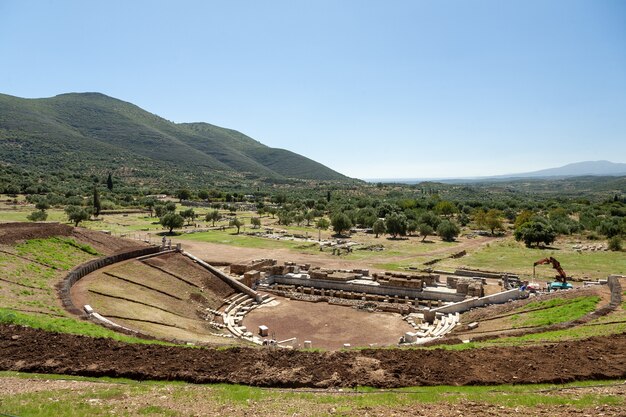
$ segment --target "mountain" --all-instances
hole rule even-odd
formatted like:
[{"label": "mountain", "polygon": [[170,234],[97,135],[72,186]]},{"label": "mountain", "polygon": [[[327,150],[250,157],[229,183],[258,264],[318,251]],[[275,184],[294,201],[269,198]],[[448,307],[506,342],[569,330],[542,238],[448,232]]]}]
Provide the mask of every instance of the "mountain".
[{"label": "mountain", "polygon": [[411,184],[415,184],[427,181],[456,184],[467,183],[498,182],[520,179],[559,179],[575,177],[601,177],[626,176],[626,163],[615,163],[603,160],[601,161],[587,161],[569,164],[559,167],[523,173],[499,175],[495,176],[468,177],[450,178],[412,178],[390,179],[365,179],[369,182],[387,182]]},{"label": "mountain", "polygon": [[18,167],[30,172],[46,172],[78,169],[98,176],[107,171],[145,182],[155,179],[175,176],[189,183],[216,181],[235,183],[243,179],[276,182],[296,180],[343,181],[349,178],[317,162],[287,150],[271,148],[237,131],[203,123],[173,123],[129,103],[98,93],[71,93],[43,99],[26,99],[0,94],[0,165]]},{"label": "mountain", "polygon": [[560,167],[546,169],[524,173],[497,176],[492,178],[535,178],[558,177],[591,176],[617,176],[626,175],[626,163],[615,163],[604,160],[599,161],[586,161],[568,164]]}]

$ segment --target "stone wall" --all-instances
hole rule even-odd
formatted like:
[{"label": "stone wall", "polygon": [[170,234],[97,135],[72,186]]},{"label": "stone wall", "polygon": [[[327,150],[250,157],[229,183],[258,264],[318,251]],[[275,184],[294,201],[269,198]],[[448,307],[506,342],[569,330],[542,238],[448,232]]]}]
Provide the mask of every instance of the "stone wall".
[{"label": "stone wall", "polygon": [[373,294],[388,296],[408,297],[412,299],[418,298],[422,300],[439,300],[447,302],[457,302],[464,299],[464,295],[434,291],[381,285],[356,284],[347,282],[326,280],[322,279],[312,279],[304,277],[281,275],[271,276],[266,278],[269,284],[293,285],[297,286],[318,288],[328,290],[342,290],[347,292]]},{"label": "stone wall", "polygon": [[502,304],[507,302],[510,300],[516,300],[525,297],[525,294],[521,291],[517,289],[510,290],[483,297],[469,299],[445,306],[432,309],[433,312],[450,313],[463,312],[473,308],[480,307],[490,304]]}]

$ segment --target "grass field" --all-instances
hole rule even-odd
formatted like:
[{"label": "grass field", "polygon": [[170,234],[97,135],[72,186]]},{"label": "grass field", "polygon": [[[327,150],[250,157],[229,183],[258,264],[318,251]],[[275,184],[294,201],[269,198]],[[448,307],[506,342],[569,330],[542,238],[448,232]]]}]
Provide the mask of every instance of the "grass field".
[{"label": "grass field", "polygon": [[495,387],[480,386],[460,387],[445,386],[431,387],[413,387],[389,391],[372,389],[365,387],[339,392],[316,391],[306,392],[272,390],[235,385],[193,385],[183,383],[121,380],[108,378],[88,378],[0,372],[0,378],[7,386],[18,385],[25,380],[30,383],[31,391],[11,395],[0,394],[2,413],[23,416],[47,416],[72,417],[118,415],[133,416],[150,415],[173,416],[204,415],[275,415],[279,416],[310,415],[324,416],[335,415],[353,416],[362,415],[394,415],[412,410],[419,413],[421,407],[435,414],[437,410],[463,408],[473,404],[490,415],[496,410],[514,414],[520,407],[531,410],[541,407],[555,407],[555,411],[567,407],[571,412],[584,413],[602,407],[620,407],[624,405],[624,398],[614,394],[622,392],[621,381],[595,381],[591,383],[574,383],[559,385],[503,385]]},{"label": "grass field", "polygon": [[[511,238],[506,238],[483,246],[461,258],[455,259],[447,259],[441,262],[439,266],[451,269],[462,267],[476,268],[497,271],[506,271],[520,274],[525,277],[532,278],[534,261],[551,256],[557,258],[568,275],[580,279],[587,278],[594,279],[601,278],[605,279],[610,274],[626,274],[626,255],[622,252],[583,252],[579,253],[566,247],[557,250],[549,249],[526,248],[523,244],[516,242]],[[555,274],[554,270],[548,265],[537,266],[536,272],[538,277],[552,280]]]}]

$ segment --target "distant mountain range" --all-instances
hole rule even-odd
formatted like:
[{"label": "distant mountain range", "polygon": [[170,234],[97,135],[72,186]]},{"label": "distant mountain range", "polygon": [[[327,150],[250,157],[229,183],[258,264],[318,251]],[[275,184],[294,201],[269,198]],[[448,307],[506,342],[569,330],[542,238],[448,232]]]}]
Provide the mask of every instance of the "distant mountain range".
[{"label": "distant mountain range", "polygon": [[39,99],[27,99],[0,94],[0,165],[20,167],[31,172],[56,172],[60,170],[79,168],[98,176],[107,171],[142,179],[175,177],[197,183],[198,179],[236,183],[240,178],[273,182],[283,182],[291,179],[302,180],[345,181],[349,178],[315,161],[290,151],[269,147],[237,131],[203,123],[173,123],[129,103],[98,93],[72,93]]},{"label": "distant mountain range", "polygon": [[526,178],[531,179],[559,179],[572,177],[593,176],[626,176],[626,163],[615,163],[604,160],[599,161],[586,161],[568,164],[560,167],[545,169],[531,172],[491,176],[455,178],[389,179],[369,179],[370,182],[387,182],[406,183],[411,184],[426,181],[435,181],[449,183],[484,182],[513,180]]},{"label": "distant mountain range", "polygon": [[559,177],[590,176],[619,176],[626,175],[626,163],[615,163],[604,160],[599,161],[586,161],[568,164],[560,167],[546,169],[523,173],[495,176],[487,178],[536,178]]}]

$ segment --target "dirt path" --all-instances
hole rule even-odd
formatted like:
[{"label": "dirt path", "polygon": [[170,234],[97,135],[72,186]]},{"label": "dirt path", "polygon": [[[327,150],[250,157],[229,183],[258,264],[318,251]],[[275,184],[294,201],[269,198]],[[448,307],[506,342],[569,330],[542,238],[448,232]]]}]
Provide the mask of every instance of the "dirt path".
[{"label": "dirt path", "polygon": [[23,327],[1,325],[0,330],[0,370],[95,376],[127,377],[132,379],[181,380],[198,383],[233,383],[272,387],[314,387],[355,386],[394,387],[424,385],[455,385],[519,383],[548,383],[598,379],[626,378],[626,334],[622,334],[544,346],[491,348],[462,351],[393,349],[327,352],[313,352],[251,348],[234,348],[221,350],[149,345],[125,344],[111,340],[52,333]]}]

